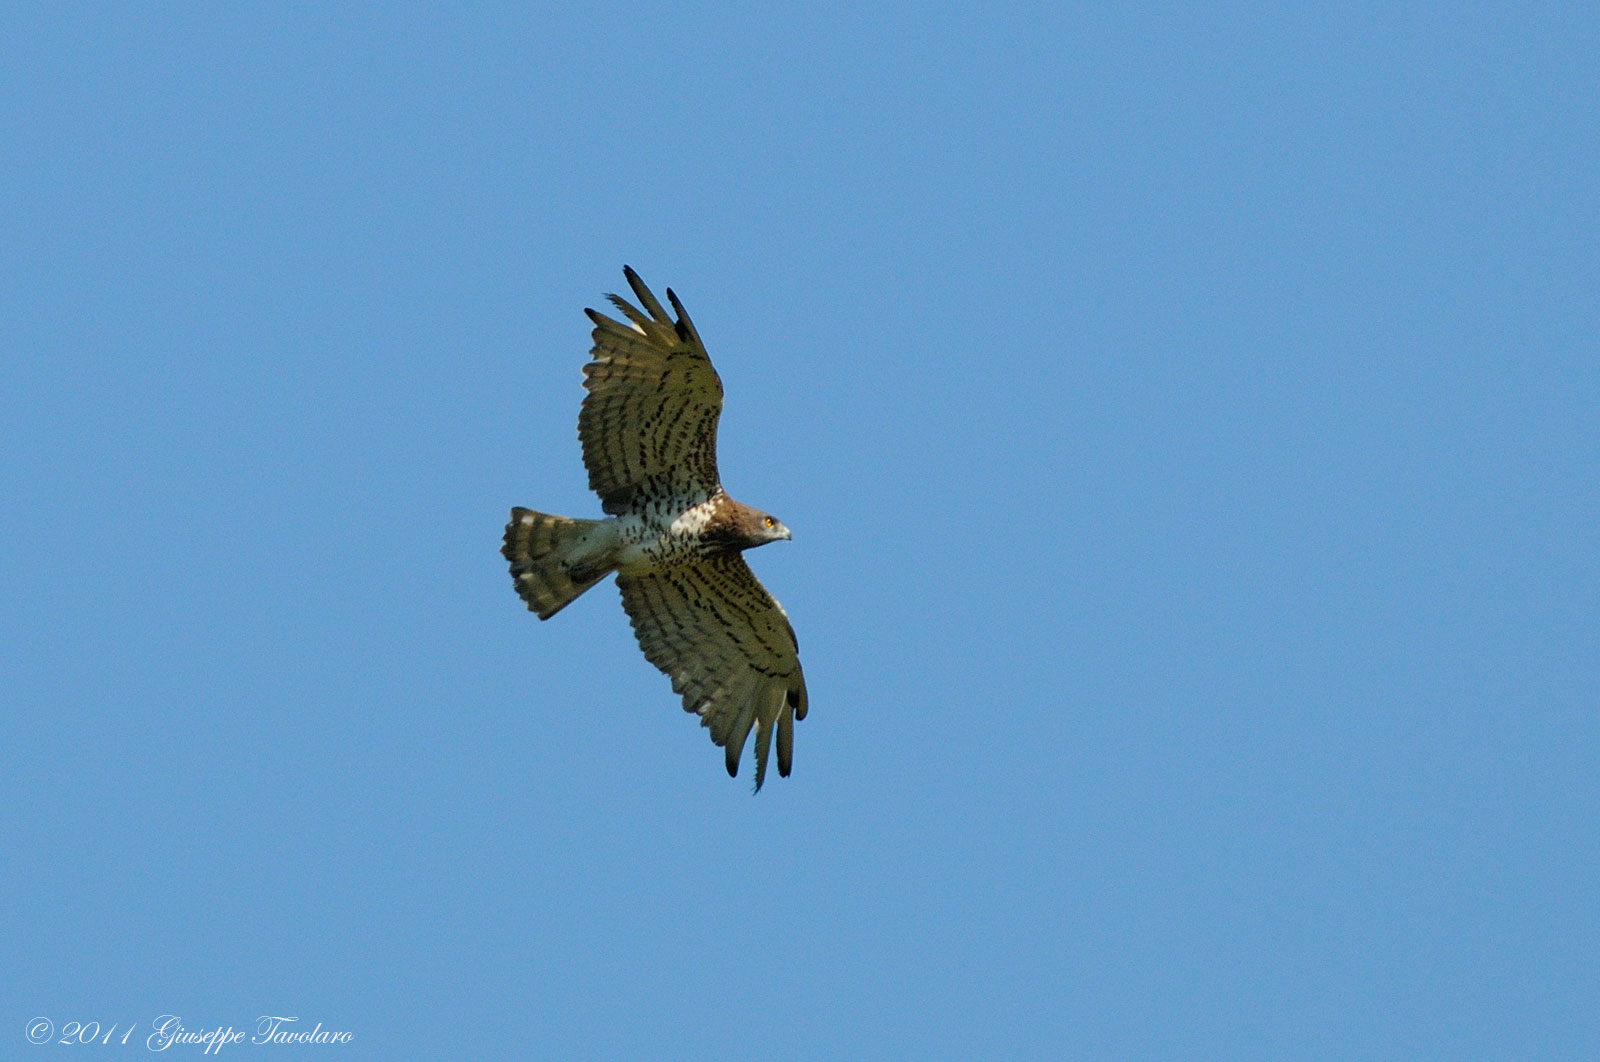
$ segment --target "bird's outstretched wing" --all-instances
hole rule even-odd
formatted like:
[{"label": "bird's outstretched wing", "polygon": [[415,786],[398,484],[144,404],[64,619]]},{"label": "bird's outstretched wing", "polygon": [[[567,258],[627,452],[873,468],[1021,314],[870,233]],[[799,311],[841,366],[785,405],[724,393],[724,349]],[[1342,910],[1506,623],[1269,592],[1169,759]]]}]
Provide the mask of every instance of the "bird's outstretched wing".
[{"label": "bird's outstretched wing", "polygon": [[618,574],[623,603],[645,656],[671,678],[674,691],[682,695],[685,710],[700,715],[715,744],[725,748],[728,773],[736,776],[741,753],[752,726],[756,729],[756,790],[763,784],[772,735],[776,731],[779,774],[788,777],[792,764],[793,722],[806,716],[807,698],[794,631],[778,602],[762,587],[740,555],[711,557],[646,575]]},{"label": "bird's outstretched wing", "polygon": [[707,499],[721,486],[716,461],[716,435],[723,397],[722,385],[689,318],[670,288],[666,295],[678,317],[675,323],[635,272],[625,266],[626,277],[643,311],[615,294],[608,297],[629,323],[621,323],[591,309],[585,311],[594,323],[592,360],[584,366],[586,395],[580,411],[579,433],[591,488],[601,497],[603,511],[613,515],[627,512],[637,494]]}]

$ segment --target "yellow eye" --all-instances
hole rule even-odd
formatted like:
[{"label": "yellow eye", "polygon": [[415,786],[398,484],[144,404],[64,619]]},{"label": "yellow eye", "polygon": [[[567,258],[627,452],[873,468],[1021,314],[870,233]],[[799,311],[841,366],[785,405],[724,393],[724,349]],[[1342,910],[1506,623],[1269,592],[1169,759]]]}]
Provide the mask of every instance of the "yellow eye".
[{"label": "yellow eye", "polygon": [[775,520],[769,516],[764,519],[765,526],[770,527],[774,526]]}]

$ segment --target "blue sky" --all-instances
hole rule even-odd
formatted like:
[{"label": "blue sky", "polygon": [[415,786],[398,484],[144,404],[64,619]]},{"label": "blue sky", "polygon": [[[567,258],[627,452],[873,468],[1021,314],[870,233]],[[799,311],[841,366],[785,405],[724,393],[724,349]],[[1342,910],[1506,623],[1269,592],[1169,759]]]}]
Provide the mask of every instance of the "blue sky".
[{"label": "blue sky", "polygon": [[[279,1013],[355,1034],[327,1057],[1579,1058],[1600,1052],[1597,783],[1600,595],[1599,19],[1590,5],[890,5],[10,6],[0,17],[0,268],[0,588],[1,1055],[33,1058],[28,1020],[148,1026],[163,1013],[203,1030]],[[574,430],[589,330],[580,310],[623,286],[622,264],[683,297],[726,383],[721,469],[732,494],[781,516],[795,536],[750,558],[798,628],[811,695],[792,774],[752,797],[638,650],[609,583],[543,625],[517,601],[497,548],[510,505],[594,516]]]}]

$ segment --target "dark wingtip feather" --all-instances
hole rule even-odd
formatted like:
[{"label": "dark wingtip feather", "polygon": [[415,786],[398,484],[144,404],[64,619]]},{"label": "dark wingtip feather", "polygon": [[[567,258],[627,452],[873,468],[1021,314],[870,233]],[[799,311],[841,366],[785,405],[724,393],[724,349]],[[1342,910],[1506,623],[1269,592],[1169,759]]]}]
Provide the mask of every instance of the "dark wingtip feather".
[{"label": "dark wingtip feather", "polygon": [[675,327],[677,333],[682,340],[699,344],[700,340],[697,331],[673,289],[667,288],[666,295],[677,316]]},{"label": "dark wingtip feather", "polygon": [[793,716],[792,707],[786,707],[780,711],[777,728],[777,754],[780,777],[789,777],[791,769],[793,750]]},{"label": "dark wingtip feather", "polygon": [[671,327],[672,321],[648,287],[631,267],[625,267],[625,277],[643,309],[648,315],[650,319],[662,325]]},{"label": "dark wingtip feather", "polygon": [[764,780],[767,767],[769,750],[772,737],[772,727],[770,721],[763,721],[758,725],[755,750],[756,764],[756,789],[759,790]]}]

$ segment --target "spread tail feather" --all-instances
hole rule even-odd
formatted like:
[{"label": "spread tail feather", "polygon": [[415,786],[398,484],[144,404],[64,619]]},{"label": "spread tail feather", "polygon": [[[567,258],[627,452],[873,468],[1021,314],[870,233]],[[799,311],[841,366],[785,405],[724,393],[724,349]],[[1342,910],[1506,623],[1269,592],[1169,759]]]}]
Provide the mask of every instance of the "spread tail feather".
[{"label": "spread tail feather", "polygon": [[502,554],[508,561],[517,593],[542,620],[551,617],[616,568],[613,521],[573,519],[519,508],[513,508],[505,533]]}]

